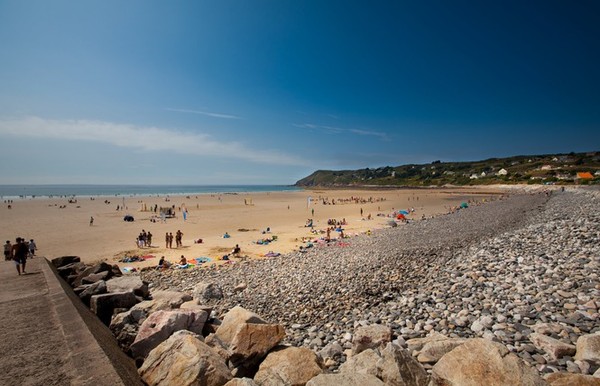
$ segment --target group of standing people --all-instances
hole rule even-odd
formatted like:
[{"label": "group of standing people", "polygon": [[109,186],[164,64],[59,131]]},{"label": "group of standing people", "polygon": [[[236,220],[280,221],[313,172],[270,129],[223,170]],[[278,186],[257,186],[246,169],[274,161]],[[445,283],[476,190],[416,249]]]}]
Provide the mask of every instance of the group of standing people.
[{"label": "group of standing people", "polygon": [[166,248],[172,248],[173,239],[175,238],[176,244],[176,248],[178,248],[182,246],[182,239],[183,233],[179,230],[178,229],[174,237],[172,233],[173,232],[166,232],[165,238]]},{"label": "group of standing people", "polygon": [[138,248],[151,247],[152,243],[152,236],[153,236],[150,231],[146,232],[147,231],[143,230],[142,231],[137,238],[136,241]]},{"label": "group of standing people", "polygon": [[17,271],[19,275],[26,274],[26,270],[25,272],[27,258],[29,257],[34,258],[37,247],[33,239],[28,242],[26,242],[24,238],[18,237],[17,236],[15,244],[11,244],[9,240],[7,240],[4,246],[4,252],[5,260],[11,260],[15,263]]}]

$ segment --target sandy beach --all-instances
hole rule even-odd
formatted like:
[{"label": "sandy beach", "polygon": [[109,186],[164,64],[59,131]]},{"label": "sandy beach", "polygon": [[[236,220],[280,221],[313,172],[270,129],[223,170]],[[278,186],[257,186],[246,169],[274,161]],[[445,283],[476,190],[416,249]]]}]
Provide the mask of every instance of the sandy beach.
[{"label": "sandy beach", "polygon": [[[156,265],[161,255],[171,262],[177,262],[182,254],[191,261],[199,257],[210,257],[211,263],[222,264],[221,257],[230,252],[237,243],[241,249],[241,255],[251,259],[262,258],[269,252],[285,254],[301,247],[304,241],[325,237],[329,219],[345,220],[344,233],[347,237],[387,227],[394,210],[414,210],[407,218],[411,221],[446,213],[463,202],[481,203],[503,192],[500,188],[478,188],[376,190],[306,190],[302,191],[228,194],[207,194],[188,196],[160,196],[100,197],[77,197],[77,202],[68,202],[67,198],[35,198],[15,199],[10,208],[4,203],[1,210],[0,232],[3,242],[14,239],[19,236],[35,240],[38,247],[37,255],[51,258],[67,255],[78,255],[86,262],[104,261],[138,269],[142,267]],[[179,230],[183,233],[183,247],[168,249],[165,245],[165,232],[174,234]],[[136,248],[136,238],[143,230],[153,233],[152,247]],[[158,213],[153,212],[154,207],[175,207],[176,216],[163,222]],[[127,256],[148,256],[156,256],[141,262],[121,263],[117,261]],[[128,214],[134,216],[135,222],[124,222],[123,217]],[[314,231],[305,226],[309,217],[313,219]],[[276,240],[267,244],[258,244],[258,240],[273,239],[274,235]],[[187,220],[183,219],[182,208],[187,210]],[[332,231],[331,238],[339,237],[339,232]],[[231,238],[222,238],[227,231]],[[194,243],[201,238],[203,243]],[[91,216],[95,221],[90,225]]]}]

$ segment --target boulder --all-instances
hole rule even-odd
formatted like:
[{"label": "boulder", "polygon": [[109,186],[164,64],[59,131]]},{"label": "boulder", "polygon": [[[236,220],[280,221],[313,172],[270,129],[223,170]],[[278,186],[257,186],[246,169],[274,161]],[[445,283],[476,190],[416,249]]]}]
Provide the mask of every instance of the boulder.
[{"label": "boulder", "polygon": [[130,345],[134,342],[138,332],[140,323],[148,316],[145,312],[138,310],[133,310],[133,308],[127,311],[119,313],[113,316],[109,327],[113,333],[120,347],[124,349],[128,353]]},{"label": "boulder", "polygon": [[600,363],[600,334],[590,334],[586,335],[583,335],[579,337],[576,343],[576,352],[575,359],[580,360],[585,360]]},{"label": "boulder", "polygon": [[367,349],[373,349],[386,346],[392,339],[392,328],[381,325],[370,325],[368,326],[360,327],[356,330],[352,340],[353,345],[352,350],[354,355],[359,353]]},{"label": "boulder", "polygon": [[130,308],[138,302],[136,296],[131,292],[118,292],[114,293],[109,293],[91,296],[90,301],[90,308],[92,312],[96,314],[101,321],[106,325],[110,325],[111,319],[115,308]]},{"label": "boulder", "polygon": [[208,316],[205,312],[198,312],[187,310],[171,310],[169,311],[157,311],[147,317],[142,324],[135,339],[130,348],[133,358],[137,360],[146,358],[150,351],[169,338],[174,332],[182,330],[188,330],[197,334],[201,334],[203,326]]},{"label": "boulder", "polygon": [[59,257],[52,259],[52,263],[55,267],[59,268],[64,266],[70,264],[81,261],[80,257],[76,256],[61,256],[63,257]]},{"label": "boulder", "polygon": [[192,300],[192,297],[188,294],[182,292],[161,290],[162,291],[156,291],[151,294],[152,298],[150,301],[138,303],[135,307],[140,307],[143,303],[147,308],[147,312],[150,313],[160,310],[167,310],[180,308],[181,305],[186,302]]},{"label": "boulder", "polygon": [[286,385],[303,385],[317,375],[322,373],[322,365],[318,357],[314,352],[307,348],[293,347],[279,347],[269,353],[260,365],[259,369],[254,378],[254,382],[258,385],[275,385],[279,384]]},{"label": "boulder", "polygon": [[87,276],[93,273],[93,267],[87,267],[80,272],[76,275],[76,276],[69,284],[73,287],[77,287],[83,284],[93,284],[90,282],[83,282],[83,279]]},{"label": "boulder", "polygon": [[576,374],[566,373],[553,373],[544,377],[550,386],[600,386],[600,379],[594,377],[589,375]]},{"label": "boulder", "polygon": [[534,346],[543,351],[549,356],[551,360],[557,360],[565,356],[573,356],[576,351],[576,346],[562,342],[549,336],[536,333],[532,333],[528,336]]},{"label": "boulder", "polygon": [[113,278],[107,281],[107,286],[108,292],[131,292],[138,296],[143,298],[147,298],[149,294],[148,285],[147,283],[143,282],[139,276],[122,276]]},{"label": "boulder", "polygon": [[523,360],[511,353],[504,345],[478,338],[469,340],[442,357],[432,368],[431,386],[452,385],[470,386],[489,385],[501,386],[520,385],[542,386],[547,384],[537,373],[534,369],[528,367]]},{"label": "boulder", "polygon": [[381,358],[381,356],[372,349],[367,349],[358,354],[354,356],[349,357],[339,368],[340,373],[345,373],[354,372],[373,375],[380,378],[380,372],[376,365]]},{"label": "boulder", "polygon": [[179,308],[181,309],[202,310],[206,311],[209,315],[210,315],[212,311],[212,307],[199,304],[197,300],[191,300],[185,302],[181,304]]},{"label": "boulder", "polygon": [[223,298],[223,293],[222,289],[213,283],[201,282],[194,287],[193,294],[193,298],[199,301],[218,300]]},{"label": "boulder", "polygon": [[90,301],[92,296],[96,295],[105,294],[107,291],[107,287],[105,281],[100,281],[90,285],[85,289],[78,294],[83,303],[90,307]]},{"label": "boulder", "polygon": [[337,342],[332,342],[328,344],[317,354],[324,360],[329,358],[334,359],[340,358],[344,351],[343,347]]},{"label": "boulder", "polygon": [[384,386],[385,384],[379,379],[373,375],[358,373],[340,373],[338,374],[322,374],[318,375],[307,382],[305,386],[330,386],[334,385],[355,386]]},{"label": "boulder", "polygon": [[[72,283],[80,272],[87,268],[85,264],[81,262],[74,262],[69,264],[61,266],[57,270],[59,274],[63,279],[67,280],[67,282]],[[72,276],[70,281],[66,279],[70,276]]]},{"label": "boulder", "polygon": [[429,376],[425,370],[412,356],[408,351],[392,343],[388,343],[385,349],[381,352],[382,356],[377,365],[377,370],[385,384],[391,385],[414,386],[427,386],[429,381]]},{"label": "boulder", "polygon": [[427,343],[437,341],[451,339],[446,336],[435,331],[433,331],[425,337],[421,338],[415,338],[407,340],[406,343],[408,349],[411,353],[414,351],[420,351]]},{"label": "boulder", "polygon": [[230,344],[234,336],[239,325],[245,323],[263,324],[267,323],[256,314],[245,309],[239,306],[236,306],[229,311],[224,317],[222,323],[217,329],[216,334],[221,340],[227,344]]},{"label": "boulder", "polygon": [[120,268],[117,264],[113,265],[112,264],[112,269],[111,271],[113,275],[113,276],[118,277],[122,276],[123,274]]},{"label": "boulder", "polygon": [[138,371],[143,381],[149,386],[160,385],[191,385],[222,386],[233,378],[223,359],[193,333],[186,331],[178,331],[151,351],[141,367]]},{"label": "boulder", "polygon": [[[254,365],[259,360],[265,356],[270,350],[281,342],[285,336],[285,330],[281,325],[267,324],[241,323],[236,331],[228,346],[228,350],[229,360],[234,367],[249,367]],[[216,336],[219,337],[218,330]]]},{"label": "boulder", "polygon": [[97,282],[101,280],[105,281],[111,278],[113,274],[109,271],[102,271],[104,272],[88,274],[81,279],[82,284],[92,284]]},{"label": "boulder", "polygon": [[460,338],[447,338],[449,339],[428,342],[420,351],[416,359],[421,363],[434,363],[438,361],[442,356],[451,351],[455,348],[463,344],[468,340]]},{"label": "boulder", "polygon": [[112,275],[112,266],[109,264],[105,262],[100,262],[93,267],[93,273],[96,274],[103,272],[111,272]]}]

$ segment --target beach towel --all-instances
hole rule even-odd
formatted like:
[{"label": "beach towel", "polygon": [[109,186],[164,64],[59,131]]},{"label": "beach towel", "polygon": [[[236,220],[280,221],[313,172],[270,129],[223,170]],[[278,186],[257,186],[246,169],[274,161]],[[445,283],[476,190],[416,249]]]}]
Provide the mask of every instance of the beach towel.
[{"label": "beach towel", "polygon": [[194,259],[196,262],[200,264],[212,261],[213,260],[209,257],[199,257]]},{"label": "beach towel", "polygon": [[140,259],[146,260],[151,259],[156,257],[153,255],[145,255],[140,257],[142,258]]}]

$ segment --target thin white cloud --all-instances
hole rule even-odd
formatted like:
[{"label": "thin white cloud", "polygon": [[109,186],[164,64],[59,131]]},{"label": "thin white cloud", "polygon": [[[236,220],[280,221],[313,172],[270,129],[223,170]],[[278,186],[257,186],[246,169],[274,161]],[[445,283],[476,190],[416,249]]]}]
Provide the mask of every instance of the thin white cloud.
[{"label": "thin white cloud", "polygon": [[28,117],[22,119],[6,120],[0,119],[0,134],[18,137],[56,139],[72,141],[82,141],[99,142],[121,147],[138,149],[144,151],[166,151],[181,154],[204,156],[233,158],[256,163],[279,165],[300,166],[309,166],[309,162],[297,157],[276,151],[263,149],[258,151],[252,149],[239,142],[223,142],[215,140],[209,135],[201,133],[192,133],[154,127],[143,127],[134,125],[100,121],[80,120],[52,120],[35,117]]},{"label": "thin white cloud", "polygon": [[187,113],[203,115],[212,117],[217,118],[230,119],[234,119],[238,120],[243,118],[238,116],[227,114],[209,112],[203,111],[184,109],[171,108],[167,108],[164,110],[175,112]]},{"label": "thin white cloud", "polygon": [[317,125],[309,123],[305,123],[303,124],[293,124],[293,126],[301,128],[309,129],[318,130],[331,134],[350,133],[363,136],[374,136],[379,138],[385,141],[389,141],[389,137],[386,133],[357,129],[346,129],[342,128],[323,125]]}]

